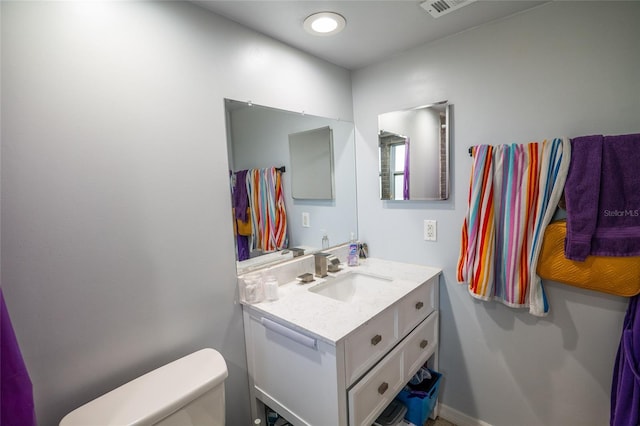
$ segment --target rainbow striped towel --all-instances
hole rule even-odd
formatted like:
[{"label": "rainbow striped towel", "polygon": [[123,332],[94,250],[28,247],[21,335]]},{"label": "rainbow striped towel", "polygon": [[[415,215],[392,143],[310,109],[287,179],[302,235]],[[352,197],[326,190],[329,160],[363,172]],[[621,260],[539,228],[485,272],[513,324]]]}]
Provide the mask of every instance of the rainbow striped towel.
[{"label": "rainbow striped towel", "polygon": [[282,249],[288,246],[287,221],[286,212],[282,187],[281,172],[272,167],[263,169],[250,169],[247,174],[246,184],[251,212],[252,226],[252,249],[259,249],[266,253]]},{"label": "rainbow striped towel", "polygon": [[497,300],[511,307],[528,307],[531,314],[539,316],[547,315],[549,308],[541,280],[536,273],[536,266],[545,229],[552,217],[563,190],[570,161],[570,144],[567,138],[557,138],[550,141],[495,146],[480,145],[473,148],[473,163],[470,181],[468,210],[462,228],[461,248],[457,268],[457,281],[469,284],[469,291],[472,296],[484,300]]}]

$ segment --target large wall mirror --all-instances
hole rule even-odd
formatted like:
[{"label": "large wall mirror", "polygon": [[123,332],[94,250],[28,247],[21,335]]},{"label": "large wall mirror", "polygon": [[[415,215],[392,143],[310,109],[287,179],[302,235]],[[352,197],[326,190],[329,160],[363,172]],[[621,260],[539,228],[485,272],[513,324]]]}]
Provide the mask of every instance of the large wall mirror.
[{"label": "large wall mirror", "polygon": [[381,114],[378,117],[380,196],[382,200],[444,200],[449,198],[449,148],[450,105],[446,100],[435,104]]},{"label": "large wall mirror", "polygon": [[[238,275],[290,259],[302,249],[306,255],[323,248],[323,236],[327,235],[330,247],[348,242],[351,232],[357,232],[355,155],[354,125],[350,122],[287,111],[229,99],[225,99],[228,153],[230,169],[230,183],[233,211],[230,215],[236,238],[236,254]],[[326,145],[315,151],[322,153],[323,161],[331,161],[332,194],[321,199],[305,198],[295,198],[292,193],[293,184],[292,179],[298,179],[302,182],[312,180],[312,168],[306,174],[305,167],[291,163],[290,136],[324,128],[317,143],[327,144],[326,134],[330,135],[330,150]]]}]

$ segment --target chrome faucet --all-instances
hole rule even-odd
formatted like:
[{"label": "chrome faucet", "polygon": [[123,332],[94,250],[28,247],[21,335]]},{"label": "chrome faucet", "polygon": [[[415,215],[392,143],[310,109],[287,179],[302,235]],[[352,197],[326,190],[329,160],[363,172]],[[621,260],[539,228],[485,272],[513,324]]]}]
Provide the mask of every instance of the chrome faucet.
[{"label": "chrome faucet", "polygon": [[319,252],[314,254],[315,266],[315,276],[322,278],[327,276],[329,272],[338,272],[340,269],[340,261],[335,255],[321,252]]}]

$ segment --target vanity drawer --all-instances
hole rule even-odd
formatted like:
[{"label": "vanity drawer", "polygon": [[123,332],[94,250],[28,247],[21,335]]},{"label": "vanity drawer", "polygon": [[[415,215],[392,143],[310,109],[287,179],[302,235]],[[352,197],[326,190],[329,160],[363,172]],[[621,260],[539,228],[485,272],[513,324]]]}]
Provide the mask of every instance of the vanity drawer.
[{"label": "vanity drawer", "polygon": [[435,310],[435,292],[438,281],[438,277],[434,277],[424,284],[406,296],[401,300],[398,308],[399,318],[399,335],[403,336],[409,333],[414,327]]},{"label": "vanity drawer", "polygon": [[405,384],[403,379],[402,351],[394,350],[391,354],[375,367],[359,382],[348,392],[349,408],[349,426],[372,425],[376,418],[393,399]]},{"label": "vanity drawer", "polygon": [[438,311],[435,311],[412,332],[403,343],[404,349],[404,374],[409,377],[413,376],[430,356],[434,353],[438,343]]},{"label": "vanity drawer", "polygon": [[398,339],[395,324],[395,310],[388,309],[368,322],[354,333],[346,339],[344,348],[345,360],[345,379],[348,387],[353,383],[372,366],[375,362],[381,358],[394,346]]}]

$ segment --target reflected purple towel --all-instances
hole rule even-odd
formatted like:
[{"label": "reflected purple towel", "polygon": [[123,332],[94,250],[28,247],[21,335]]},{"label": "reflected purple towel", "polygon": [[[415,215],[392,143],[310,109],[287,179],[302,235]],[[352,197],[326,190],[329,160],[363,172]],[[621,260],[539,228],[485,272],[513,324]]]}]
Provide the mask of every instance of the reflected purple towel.
[{"label": "reflected purple towel", "polygon": [[[236,184],[233,193],[232,201],[235,212],[235,219],[239,219],[243,222],[247,222],[248,217],[247,210],[249,203],[248,195],[246,185],[247,170],[243,170],[236,172]],[[236,236],[237,258],[240,261],[248,259],[250,256],[249,237],[238,234]]]},{"label": "reflected purple towel", "polygon": [[636,426],[640,424],[640,304],[640,296],[634,296],[630,300],[624,323],[613,374],[611,400],[610,426]]},{"label": "reflected purple towel", "polygon": [[245,222],[247,221],[247,209],[249,205],[249,201],[246,186],[246,180],[247,170],[242,170],[237,172],[236,173],[236,183],[235,187],[233,191],[233,197],[232,199],[235,210],[235,218]]},{"label": "reflected purple towel", "polygon": [[565,198],[567,210],[567,237],[565,243],[565,258],[582,261],[589,255],[612,256],[640,256],[640,168],[640,134],[629,135],[610,136],[594,135],[572,139],[572,158],[565,187]]},{"label": "reflected purple towel", "polygon": [[0,423],[4,426],[28,426],[37,425],[36,421],[32,391],[32,384],[28,375],[9,316],[1,288],[0,289],[0,379],[1,383],[0,406]]}]

